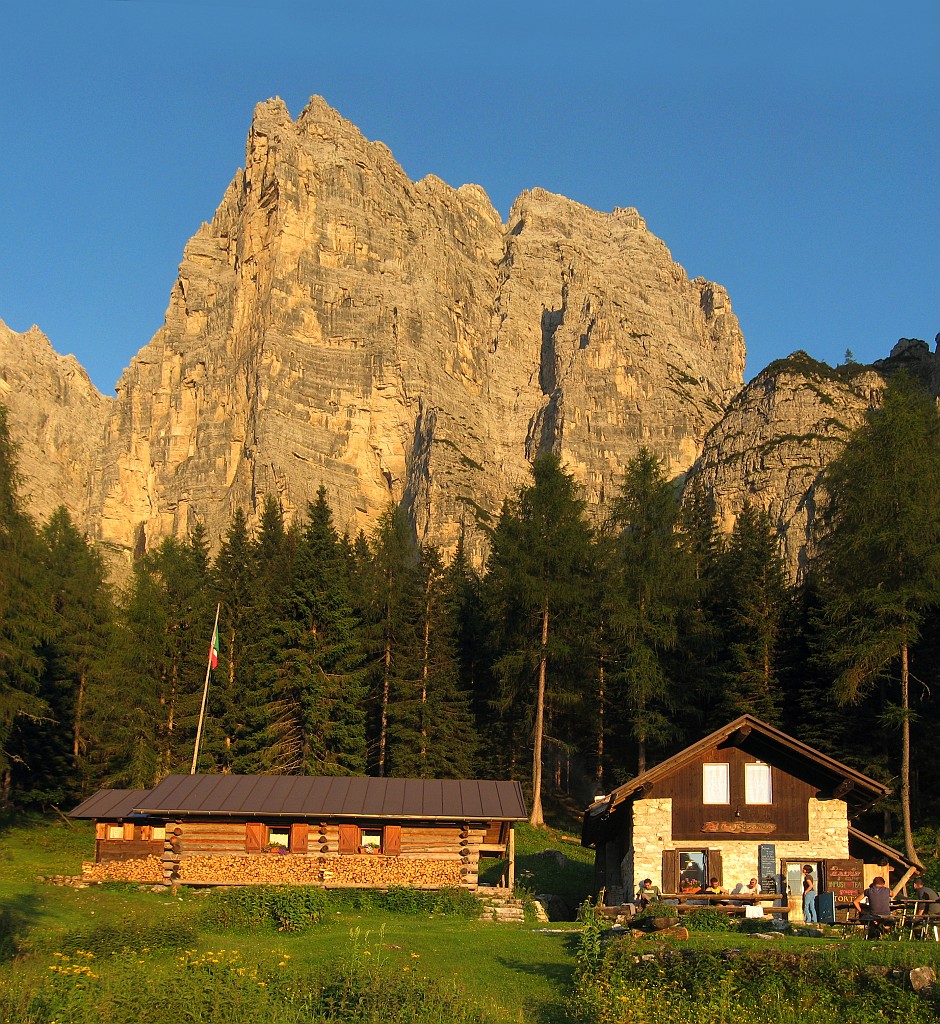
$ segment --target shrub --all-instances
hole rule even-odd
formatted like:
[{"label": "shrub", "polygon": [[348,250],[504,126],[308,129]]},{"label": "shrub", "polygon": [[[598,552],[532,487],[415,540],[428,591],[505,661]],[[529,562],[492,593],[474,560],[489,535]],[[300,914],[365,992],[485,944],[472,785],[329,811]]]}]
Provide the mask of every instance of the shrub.
[{"label": "shrub", "polygon": [[316,887],[290,886],[248,886],[215,893],[212,901],[206,908],[207,923],[226,928],[244,928],[273,927],[286,932],[300,932],[313,925],[321,922],[328,906],[328,900],[323,890]]},{"label": "shrub", "polygon": [[691,931],[706,932],[717,932],[734,930],[736,924],[731,915],[713,908],[703,907],[702,909],[690,910],[686,912],[682,919],[682,923]]},{"label": "shrub", "polygon": [[454,887],[437,890],[424,890],[405,887],[394,887],[387,890],[353,889],[331,890],[326,894],[330,908],[337,910],[344,909],[376,911],[404,914],[446,916],[474,919],[480,917],[481,905],[475,894],[465,889]]}]

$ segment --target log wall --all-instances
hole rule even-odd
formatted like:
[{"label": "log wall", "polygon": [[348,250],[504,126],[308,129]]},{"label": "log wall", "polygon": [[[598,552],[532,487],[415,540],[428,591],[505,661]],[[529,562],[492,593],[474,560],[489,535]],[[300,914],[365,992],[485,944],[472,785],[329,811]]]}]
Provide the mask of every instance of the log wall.
[{"label": "log wall", "polygon": [[[388,845],[400,851],[394,857],[381,853],[340,853],[340,824],[336,822],[310,822],[292,831],[293,840],[305,853],[248,852],[258,850],[258,830],[268,828],[258,823],[224,820],[166,822],[165,841],[98,840],[96,872],[103,878],[137,881],[178,881],[193,884],[296,884],[364,887],[412,886],[477,888],[480,851],[487,837],[488,823],[440,824],[398,823]],[[268,823],[272,831],[290,831],[291,823]],[[248,833],[254,828],[252,844],[247,843]],[[366,830],[380,827],[363,824]]]}]

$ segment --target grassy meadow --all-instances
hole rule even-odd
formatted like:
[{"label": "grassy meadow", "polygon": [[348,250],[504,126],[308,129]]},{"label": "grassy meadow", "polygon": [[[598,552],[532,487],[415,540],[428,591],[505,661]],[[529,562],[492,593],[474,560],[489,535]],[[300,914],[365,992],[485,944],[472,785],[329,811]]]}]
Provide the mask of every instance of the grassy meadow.
[{"label": "grassy meadow", "polygon": [[[580,924],[498,924],[478,920],[476,904],[463,894],[332,892],[305,889],[152,891],[135,885],[108,884],[76,889],[37,882],[36,875],[76,874],[93,852],[93,830],[87,822],[72,828],[52,818],[0,825],[0,1022],[11,1024],[164,1024],[168,1021],[234,1024],[257,1019],[277,1019],[279,1023],[488,1024],[799,1024],[922,1024],[940,1019],[940,1001],[933,995],[914,994],[907,979],[910,967],[931,964],[940,973],[940,945],[933,943],[868,943],[846,938],[764,937],[732,931],[694,932],[690,941],[610,939],[590,913]],[[528,893],[556,892],[574,904],[590,882],[590,857],[570,834],[520,828],[517,845],[519,874]]]}]

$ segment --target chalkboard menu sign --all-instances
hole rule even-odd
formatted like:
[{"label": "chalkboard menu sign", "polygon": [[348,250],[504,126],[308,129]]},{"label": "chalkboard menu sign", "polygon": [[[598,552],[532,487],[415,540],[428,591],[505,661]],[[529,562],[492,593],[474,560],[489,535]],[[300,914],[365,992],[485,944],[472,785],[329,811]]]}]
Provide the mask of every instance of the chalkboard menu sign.
[{"label": "chalkboard menu sign", "polygon": [[852,904],[854,900],[864,892],[864,882],[863,861],[854,859],[825,861],[825,874],[827,890],[834,894],[837,907]]},{"label": "chalkboard menu sign", "polygon": [[758,873],[762,892],[769,894],[777,893],[776,857],[775,844],[759,844],[758,850],[759,854],[759,864]]}]

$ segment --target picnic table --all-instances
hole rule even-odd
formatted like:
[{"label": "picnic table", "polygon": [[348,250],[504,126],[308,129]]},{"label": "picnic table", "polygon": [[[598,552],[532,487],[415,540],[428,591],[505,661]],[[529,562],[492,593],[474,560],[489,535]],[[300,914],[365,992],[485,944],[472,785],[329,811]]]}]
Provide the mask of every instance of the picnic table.
[{"label": "picnic table", "polygon": [[746,894],[742,893],[724,893],[720,894],[702,893],[662,893],[661,899],[671,903],[680,914],[692,910],[708,908],[732,915],[745,916],[747,906],[760,906],[763,914],[778,915],[789,915],[789,905],[773,905],[785,897],[775,893]]},{"label": "picnic table", "polygon": [[940,942],[940,916],[928,916],[928,907],[937,901],[930,899],[912,899],[903,898],[891,900],[892,915],[896,920],[896,927],[898,931],[898,938],[911,940],[916,939],[932,939]]}]

